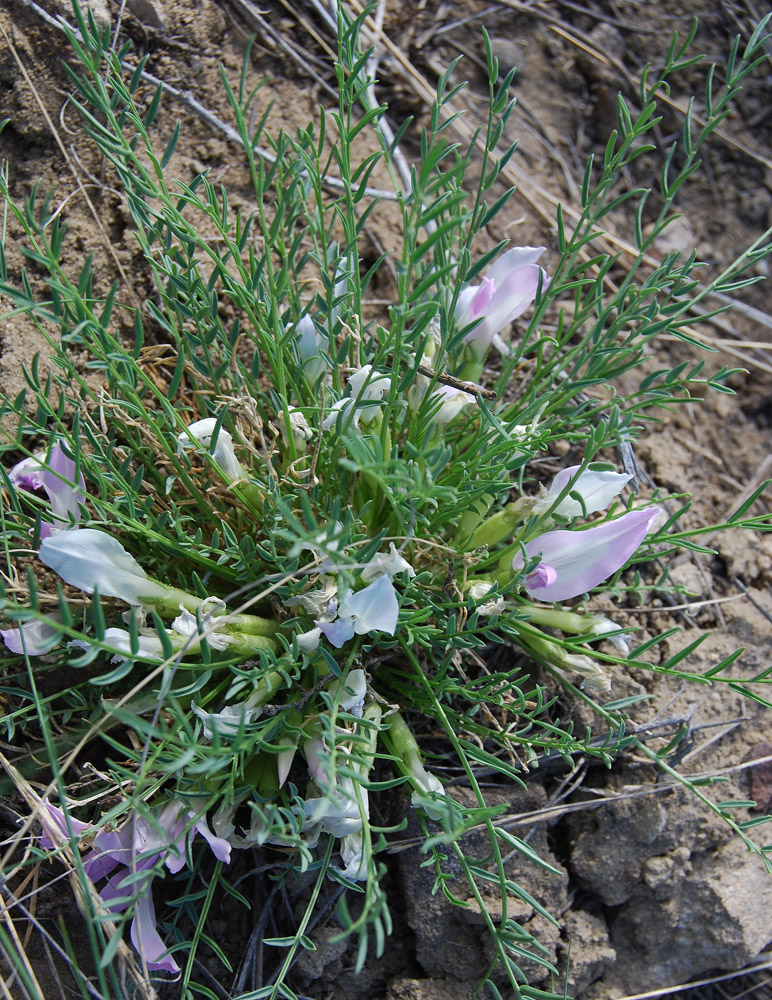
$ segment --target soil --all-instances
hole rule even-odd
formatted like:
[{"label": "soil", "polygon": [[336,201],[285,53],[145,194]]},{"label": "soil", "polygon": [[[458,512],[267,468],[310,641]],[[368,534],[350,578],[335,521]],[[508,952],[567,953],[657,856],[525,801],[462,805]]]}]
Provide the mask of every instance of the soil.
[{"label": "soil", "polygon": [[[609,771],[586,760],[533,771],[525,792],[488,788],[491,804],[505,801],[510,830],[529,842],[560,874],[549,875],[513,855],[507,873],[559,919],[554,927],[525,900],[517,919],[546,945],[548,958],[565,974],[567,993],[598,1000],[664,989],[721,971],[743,968],[772,941],[772,878],[714,814],[655,770],[647,759],[629,751]],[[722,64],[734,34],[747,39],[758,12],[751,1],[722,5],[704,0],[614,2],[427,0],[408,5],[385,1],[378,98],[389,104],[392,125],[415,116],[401,144],[408,161],[419,156],[417,130],[429,114],[421,79],[431,87],[453,58],[463,56],[453,80],[470,80],[457,102],[470,128],[480,123],[487,91],[481,30],[485,25],[503,71],[517,65],[513,94],[518,101],[502,141],[520,141],[512,167],[519,191],[485,237],[547,247],[556,258],[555,201],[561,200],[568,218],[578,204],[578,185],[588,155],[601,155],[615,122],[618,91],[631,101],[644,64],[660,65],[673,32],[687,33],[694,15],[700,18],[695,47]],[[218,70],[237,76],[248,37],[255,35],[248,68],[252,83],[264,79],[259,110],[274,105],[268,131],[294,131],[316,117],[319,103],[330,106],[329,34],[315,4],[200,0],[91,0],[96,20],[121,17],[120,34],[148,59],[146,70],[180,91],[183,101],[166,95],[156,129],[164,137],[182,122],[171,170],[185,180],[208,167],[212,179],[227,186],[232,208],[249,210],[249,187],[240,151],[224,131],[191,109],[191,97],[223,123],[231,120]],[[16,197],[51,191],[70,228],[62,263],[71,274],[92,254],[97,296],[122,277],[124,302],[139,305],[153,290],[134,239],[125,202],[77,121],[70,80],[63,68],[64,37],[44,16],[71,18],[69,5],[58,0],[7,0],[1,5],[0,88],[6,125],[0,144]],[[705,357],[708,374],[726,365],[742,369],[729,380],[737,395],[709,392],[644,430],[634,449],[641,469],[655,486],[695,498],[680,522],[685,528],[722,521],[772,472],[772,333],[766,282],[738,292],[745,306],[694,329],[715,352]],[[299,962],[294,987],[310,998],[427,1000],[471,997],[489,959],[478,908],[453,908],[438,894],[416,848],[386,855],[394,933],[382,958],[371,955],[357,977],[352,948],[336,942],[335,892],[311,933],[318,948]],[[713,635],[686,661],[691,670],[707,669],[743,645],[734,675],[746,678],[769,664],[772,645],[772,535],[728,531],[709,538],[716,555],[683,555],[670,574],[683,593],[638,610],[619,611],[603,594],[592,602],[646,637],[676,626],[682,629],[653,652],[664,659],[708,629]],[[681,219],[657,242],[656,253],[697,248],[712,275],[772,225],[771,61],[757,70],[705,152],[703,170],[680,196]],[[772,795],[769,768],[748,766],[771,753],[772,730],[762,708],[727,686],[697,686],[651,673],[620,670],[614,677],[614,696],[649,695],[630,710],[634,726],[662,724],[669,737],[688,727],[678,767],[685,774],[718,775],[725,780],[704,792],[715,801],[752,798],[768,809]],[[223,947],[236,972],[228,975],[212,952],[196,973],[219,996],[237,996],[255,981],[248,963],[270,964],[253,933],[273,934],[270,906],[296,908],[303,892],[279,899],[258,858],[245,853],[229,874],[253,905],[252,913],[228,897],[217,901],[207,932]],[[0,353],[3,393],[12,398],[25,387],[24,367],[39,350],[44,371],[48,345],[22,315],[1,322]],[[689,69],[671,92],[673,108],[655,132],[664,147],[681,129],[685,103],[704,86],[700,69]],[[393,203],[383,202],[368,220],[371,257],[399,242],[399,215]],[[46,998],[72,991],[48,972],[51,951],[33,935],[31,945]],[[672,340],[653,349],[652,368],[695,358],[695,348]],[[565,713],[600,734],[599,722],[582,704],[561,693]],[[631,167],[629,183],[649,183],[663,162],[660,153]],[[628,240],[632,222],[623,206],[606,220],[611,235]],[[393,290],[387,269],[372,291],[371,310],[382,310]],[[52,931],[69,904],[57,897],[38,915]],[[536,987],[563,989],[535,966],[525,970]],[[10,280],[17,280],[23,260],[12,248],[6,257]],[[25,262],[36,294],[44,288],[30,261]],[[132,332],[127,311],[117,314],[127,338]],[[768,509],[769,490],[753,512]],[[739,820],[759,814],[738,808]],[[581,455],[560,454],[562,465]],[[372,184],[387,187],[377,171]]]}]

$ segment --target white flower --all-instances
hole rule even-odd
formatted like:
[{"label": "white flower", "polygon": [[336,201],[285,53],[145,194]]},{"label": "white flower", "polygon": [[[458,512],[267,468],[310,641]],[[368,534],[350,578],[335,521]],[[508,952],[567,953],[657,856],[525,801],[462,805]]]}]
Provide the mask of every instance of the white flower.
[{"label": "white flower", "polygon": [[469,392],[450,386],[440,385],[431,394],[429,401],[435,404],[440,404],[433,417],[439,426],[443,427],[457,416],[464,407],[472,404],[477,405],[477,397]]},{"label": "white flower", "polygon": [[360,718],[363,714],[364,702],[367,690],[367,684],[364,669],[355,669],[350,671],[345,680],[340,680],[336,686],[336,694],[340,691],[339,708]]},{"label": "white flower", "polygon": [[380,553],[373,557],[360,573],[360,577],[365,584],[384,574],[392,577],[398,573],[407,572],[409,577],[413,578],[416,574],[412,567],[397,550],[394,543],[390,542],[389,554]]},{"label": "white flower", "polygon": [[[347,776],[329,775],[330,753],[320,737],[314,737],[306,742],[303,748],[311,777],[323,795],[304,800],[304,808],[307,827],[320,823],[322,831],[339,838],[361,832],[363,818],[369,818],[369,803],[367,789]],[[344,747],[337,747],[337,753],[339,760],[348,756]]]},{"label": "white flower", "polygon": [[299,650],[308,656],[318,648],[322,633],[321,627],[316,627],[306,632],[295,635]]},{"label": "white flower", "polygon": [[[232,436],[221,426],[217,435],[216,445],[212,457],[230,483],[249,478],[248,474],[239,462],[235,454]],[[178,452],[199,445],[209,450],[217,422],[216,418],[210,417],[191,423],[186,431],[178,434]]]},{"label": "white flower", "polygon": [[42,540],[39,554],[42,562],[57,573],[68,583],[90,594],[97,590],[102,597],[115,597],[134,605],[166,596],[169,589],[154,581],[150,580],[137,562],[114,537],[96,529],[82,528],[77,530],[58,532]]},{"label": "white flower", "polygon": [[331,643],[338,649],[356,634],[366,634],[376,630],[391,635],[395,634],[399,608],[396,594],[389,575],[382,575],[374,583],[355,593],[350,590],[339,607],[339,617],[332,623],[316,622]]},{"label": "white flower", "polygon": [[628,656],[630,651],[629,643],[631,638],[630,634],[623,632],[621,627],[606,617],[601,615],[597,615],[592,630],[592,634],[602,636],[608,639],[624,656]]},{"label": "white flower", "polygon": [[295,327],[295,335],[298,352],[300,356],[303,373],[311,383],[315,383],[327,369],[327,364],[321,355],[325,345],[324,338],[320,336],[310,315],[306,314],[298,322]]},{"label": "white flower", "polygon": [[297,744],[294,738],[287,736],[281,736],[278,743],[285,748],[277,755],[277,764],[278,782],[280,789],[285,784],[291,768],[297,749]]},{"label": "white flower", "polygon": [[[118,651],[111,659],[112,663],[122,662],[136,655],[159,660],[163,658],[163,645],[158,635],[137,635],[137,652],[132,654],[131,643],[131,635],[128,631],[117,628],[107,628],[104,634],[104,643]],[[90,644],[82,640],[73,640],[72,645],[76,645],[87,649]]]},{"label": "white flower", "polygon": [[378,415],[380,407],[373,405],[361,405],[366,402],[382,400],[391,387],[391,378],[387,375],[373,371],[372,366],[368,364],[354,372],[347,380],[350,387],[350,396],[334,403],[322,425],[324,431],[336,427],[340,417],[344,425],[350,420],[351,427],[358,430],[360,422],[369,423]]},{"label": "white flower", "polygon": [[598,471],[587,469],[577,475],[581,466],[573,466],[563,470],[555,476],[550,487],[548,496],[538,502],[535,508],[537,514],[549,509],[556,498],[570,485],[570,492],[580,494],[583,504],[569,495],[564,497],[551,511],[552,515],[570,518],[605,510],[632,478],[630,474],[621,474],[609,471]]}]

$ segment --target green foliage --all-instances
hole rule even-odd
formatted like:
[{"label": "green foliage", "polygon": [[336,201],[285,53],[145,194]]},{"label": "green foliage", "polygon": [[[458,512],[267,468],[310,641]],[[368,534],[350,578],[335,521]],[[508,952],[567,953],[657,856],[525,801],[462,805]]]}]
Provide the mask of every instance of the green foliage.
[{"label": "green foliage", "polygon": [[[725,682],[757,699],[770,671],[741,682],[727,674],[734,656],[702,674],[685,665],[702,637],[662,663],[644,659],[666,636],[638,645],[627,658],[591,648],[603,635],[594,616],[534,607],[524,593],[540,558],[524,548],[551,530],[573,531],[582,545],[581,521],[596,513],[574,480],[539,508],[532,459],[559,441],[584,444],[583,468],[630,445],[643,421],[687,399],[695,385],[722,388],[727,369],[705,379],[700,360],[653,372],[642,368],[654,338],[671,335],[692,344],[693,307],[709,293],[744,287],[748,270],[772,250],[767,237],[704,286],[695,255],[670,254],[655,268],[645,262],[652,243],[674,217],[677,193],[698,168],[700,148],[727,114],[743,80],[764,57],[765,21],[742,54],[734,44],[721,89],[709,71],[704,125],[687,113],[680,142],[664,153],[655,223],[645,237],[641,220],[652,191],[622,187],[622,171],[653,148],[652,136],[671,77],[697,61],[687,53],[694,36],[673,42],[659,77],[642,79],[639,109],[619,98],[619,124],[599,164],[589,161],[582,183],[582,214],[572,232],[558,213],[558,263],[538,280],[531,319],[502,361],[493,387],[476,387],[483,363],[470,352],[476,327],[463,311],[470,283],[483,278],[504,247],[479,252],[479,235],[512,198],[500,176],[515,147],[495,153],[513,104],[485,36],[490,84],[484,155],[479,161],[450,138],[455,63],[442,75],[408,190],[396,189],[403,240],[365,270],[360,261],[364,225],[378,206],[370,185],[377,170],[391,171],[399,137],[384,140],[359,37],[362,21],[341,16],[337,106],[293,135],[270,136],[258,89],[248,90],[248,51],[239,81],[222,76],[252,187],[254,211],[235,211],[207,172],[182,180],[171,173],[180,123],[161,139],[161,88],[149,98],[97,25],[76,6],[77,30],[68,34],[79,68],[69,70],[83,124],[123,190],[154,295],[133,310],[118,285],[98,296],[89,258],[76,274],[62,264],[67,225],[35,185],[22,204],[11,199],[7,173],[0,175],[0,196],[23,236],[23,252],[48,289],[39,297],[26,270],[15,283],[2,265],[0,294],[47,339],[53,368],[44,378],[36,356],[25,371],[27,392],[2,402],[7,464],[42,450],[42,467],[52,469],[54,443],[63,443],[86,487],[65,525],[44,497],[3,474],[4,615],[11,625],[39,623],[54,634],[47,659],[21,654],[3,671],[6,741],[41,734],[55,776],[48,787],[67,805],[66,769],[88,740],[98,739],[108,764],[100,776],[101,814],[72,789],[68,809],[99,825],[152,821],[162,803],[185,802],[239,846],[282,846],[271,876],[285,883],[311,874],[303,917],[283,935],[264,938],[278,956],[274,980],[246,997],[290,997],[291,963],[312,944],[312,918],[330,878],[346,889],[337,902],[341,933],[357,942],[356,968],[385,948],[391,922],[381,879],[389,832],[371,819],[367,804],[403,784],[417,800],[426,856],[447,899],[461,906],[449,869],[460,869],[480,907],[496,960],[483,978],[495,996],[506,981],[516,996],[533,997],[520,966],[533,961],[557,975],[539,942],[508,916],[516,900],[548,913],[508,876],[502,847],[549,868],[527,844],[501,829],[479,786],[482,773],[517,783],[547,755],[587,755],[608,763],[626,745],[624,702],[601,703],[603,687],[617,662],[702,683]],[[144,596],[122,623],[116,593],[82,600],[30,559],[53,516],[56,539],[88,528],[118,536],[162,595]],[[197,952],[204,943],[228,961],[205,927],[217,891],[238,895],[219,859],[206,884],[195,864],[176,878],[175,918],[162,934],[182,965],[182,996],[212,995],[195,981]],[[349,589],[360,594],[390,542],[415,571],[393,570],[400,623],[362,628],[337,645],[307,640],[315,622],[342,622]],[[659,584],[647,565],[723,527],[677,530],[671,517],[634,554],[603,577],[617,595],[649,593]],[[425,768],[410,728],[399,729],[397,708],[419,733],[425,719],[444,734],[443,763],[470,788],[474,805],[457,803]],[[556,692],[563,684],[594,706],[609,726],[607,739],[578,732],[559,715]],[[632,257],[598,249],[601,219],[626,202],[636,205]],[[107,917],[95,908],[92,932],[101,996],[119,996],[115,967],[119,938],[101,933]],[[396,275],[395,299],[378,319],[366,308],[365,293],[388,265]],[[732,517],[730,526],[769,530],[770,517],[750,514],[762,487]],[[354,712],[345,686],[363,668],[371,673],[366,695]],[[442,386],[467,388],[466,405],[446,421]],[[360,868],[339,865],[340,837],[359,837]],[[18,765],[23,779],[49,782],[51,770],[36,755]],[[76,678],[63,690],[42,694],[38,682],[64,667]],[[487,832],[489,855],[470,856],[464,837],[478,826]],[[487,912],[481,887],[492,883],[501,896],[501,920]],[[756,853],[762,853],[724,804],[715,807]],[[324,819],[337,808],[347,814],[346,836]],[[241,706],[229,728],[217,730],[223,706]],[[332,579],[334,586],[324,604],[307,605]],[[580,505],[581,518],[558,510],[568,499]],[[615,523],[614,510],[592,524]],[[205,435],[190,427],[209,418]],[[378,135],[377,152],[362,140]]]}]

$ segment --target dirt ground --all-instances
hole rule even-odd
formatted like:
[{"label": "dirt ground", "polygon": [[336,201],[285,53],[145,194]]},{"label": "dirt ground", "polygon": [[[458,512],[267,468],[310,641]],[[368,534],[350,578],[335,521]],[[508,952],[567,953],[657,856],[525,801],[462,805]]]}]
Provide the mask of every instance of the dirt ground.
[{"label": "dirt ground", "polygon": [[[525,793],[490,787],[491,802],[507,801],[511,827],[564,874],[550,877],[511,858],[509,874],[560,918],[558,930],[525,904],[519,918],[548,947],[550,960],[567,973],[567,993],[600,1000],[653,991],[749,964],[772,940],[772,879],[709,810],[656,774],[646,760],[627,753],[610,772],[585,760],[532,773]],[[667,0],[573,3],[563,0],[425,0],[412,4],[384,0],[378,97],[389,104],[392,126],[414,115],[401,147],[408,160],[419,155],[418,128],[428,119],[427,95],[452,59],[463,56],[455,78],[470,80],[457,103],[468,129],[481,121],[486,92],[481,26],[486,26],[503,71],[516,64],[516,107],[503,138],[520,143],[510,169],[519,191],[486,237],[546,247],[556,257],[555,203],[561,200],[568,219],[579,204],[578,186],[588,154],[601,154],[615,122],[618,91],[633,102],[642,66],[660,64],[673,32],[686,33],[695,14],[700,19],[695,47],[722,64],[734,34],[747,38],[764,9],[753,0],[718,5],[708,0]],[[246,40],[253,35],[251,78],[266,78],[259,109],[274,104],[269,130],[295,131],[331,103],[331,33],[314,2],[222,0],[93,0],[94,16],[120,20],[120,35],[148,58],[146,70],[179,92],[165,97],[157,129],[168,136],[178,118],[183,126],[171,169],[184,181],[208,167],[215,182],[227,185],[232,208],[249,210],[250,190],[239,148],[216,122],[231,122],[218,68],[238,74]],[[61,66],[65,38],[48,18],[71,17],[70,5],[56,0],[5,0],[0,6],[0,109],[11,121],[0,135],[0,157],[9,167],[12,189],[22,198],[38,179],[60,205],[70,227],[63,263],[74,273],[87,254],[94,255],[97,295],[121,276],[124,301],[137,305],[153,291],[132,234],[128,210],[67,101],[72,86]],[[635,448],[638,463],[654,485],[695,497],[684,527],[725,519],[772,470],[772,330],[766,281],[743,291],[737,310],[695,329],[714,352],[705,357],[709,373],[725,364],[745,370],[730,379],[736,395],[709,393],[644,430]],[[392,945],[355,978],[351,950],[330,942],[336,930],[333,904],[312,932],[319,949],[303,958],[292,982],[311,998],[414,1000],[469,998],[488,960],[476,909],[458,910],[431,893],[432,879],[414,850],[390,855],[389,892],[396,926]],[[680,625],[681,630],[660,649],[664,658],[708,628],[715,632],[687,663],[702,670],[744,645],[736,676],[748,676],[768,663],[772,649],[772,536],[728,532],[709,539],[718,555],[682,556],[671,573],[685,593],[642,610],[620,611],[601,595],[593,604],[649,634]],[[706,150],[703,170],[680,197],[683,218],[660,238],[656,253],[696,248],[712,275],[772,226],[772,56],[758,70]],[[772,727],[760,708],[728,687],[697,687],[637,670],[614,677],[614,696],[651,695],[631,711],[635,724],[662,724],[671,735],[686,723],[692,728],[679,766],[685,774],[720,774],[727,779],[711,797],[772,802],[772,777],[741,764],[772,741]],[[233,877],[255,905],[252,914],[226,899],[212,917],[210,934],[223,945],[236,971],[254,944],[255,918],[272,898],[270,884],[253,875],[257,859],[244,857]],[[0,365],[3,393],[11,398],[24,386],[21,368],[44,344],[23,316],[14,316],[0,326]],[[680,129],[686,101],[703,87],[702,70],[690,69],[679,80],[656,136],[665,148]],[[371,258],[400,241],[396,206],[384,201],[368,222]],[[202,978],[218,996],[237,996],[251,979],[225,973],[212,954]],[[675,341],[657,344],[651,365],[694,358],[694,348]],[[393,290],[387,268],[372,290],[371,310],[382,310]],[[651,183],[660,154],[631,167],[629,184]],[[606,221],[611,236],[629,240],[631,220],[622,208]],[[562,697],[577,723],[600,731],[585,707]],[[68,903],[55,899],[43,916],[53,925]],[[11,251],[6,262],[13,278],[22,260]],[[532,970],[535,986],[562,989]],[[40,949],[41,981],[45,981],[47,958]]]}]

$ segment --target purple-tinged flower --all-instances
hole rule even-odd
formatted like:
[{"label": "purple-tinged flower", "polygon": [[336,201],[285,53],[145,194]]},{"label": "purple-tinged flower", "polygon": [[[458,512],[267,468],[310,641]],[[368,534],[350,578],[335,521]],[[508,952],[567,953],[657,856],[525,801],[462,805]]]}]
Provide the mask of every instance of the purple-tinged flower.
[{"label": "purple-tinged flower", "polygon": [[57,441],[52,451],[47,464],[42,471],[42,485],[48,496],[51,506],[52,522],[43,522],[41,528],[41,536],[46,539],[53,531],[68,527],[70,523],[70,515],[76,524],[80,518],[79,504],[85,501],[84,487],[85,483],[81,474],[76,484],[76,466],[74,461],[65,455],[60,441]]},{"label": "purple-tinged flower", "polygon": [[[571,518],[605,510],[631,479],[632,475],[587,469],[577,475],[581,467],[577,465],[564,469],[556,475],[551,484],[548,495],[538,502],[534,510],[536,514],[551,508],[551,514],[567,518]],[[555,500],[570,484],[570,493],[575,493],[582,497],[583,505],[568,494],[556,506],[551,507]]]},{"label": "purple-tinged flower", "polygon": [[52,520],[41,522],[41,537],[46,538],[54,531],[64,529],[80,520],[80,509],[79,504],[85,501],[85,482],[81,474],[76,483],[76,466],[74,461],[65,455],[61,441],[57,441],[52,449],[47,462],[43,460],[42,455],[36,455],[23,460],[12,468],[9,473],[9,478],[13,485],[28,492],[33,492],[43,489],[47,494],[51,508]]},{"label": "purple-tinged flower", "polygon": [[465,341],[471,345],[478,360],[483,359],[495,337],[532,304],[536,296],[540,280],[543,292],[548,287],[550,280],[544,269],[536,264],[546,247],[516,247],[503,254],[489,269],[481,284],[463,289],[458,298],[456,309],[456,322],[461,329],[476,321],[478,325],[465,336]]},{"label": "purple-tinged flower", "polygon": [[397,597],[391,579],[388,575],[382,575],[370,585],[355,593],[350,590],[339,606],[339,616],[332,624],[318,620],[315,624],[335,647],[339,648],[356,634],[365,634],[375,631],[384,632],[392,636],[396,630],[399,607]]},{"label": "purple-tinged flower", "polygon": [[52,850],[69,841],[70,837],[70,829],[75,837],[93,829],[91,825],[66,814],[60,807],[55,806],[48,802],[44,802],[43,806],[38,815],[44,830],[43,835],[39,838],[41,847],[46,850]]},{"label": "purple-tinged flower", "polygon": [[[526,578],[524,585],[530,596],[539,600],[556,602],[578,596],[592,589],[612,575],[626,563],[638,548],[662,512],[660,508],[654,507],[629,512],[618,518],[581,531],[557,530],[548,532],[525,544],[525,556],[529,559],[539,556],[541,562]],[[524,561],[522,550],[513,559],[513,570],[523,569]]]},{"label": "purple-tinged flower", "polygon": [[47,653],[61,641],[61,632],[43,619],[25,622],[19,627],[14,627],[0,631],[0,636],[8,649],[14,654],[41,655]]},{"label": "purple-tinged flower", "polygon": [[43,487],[42,475],[45,452],[39,452],[34,455],[27,457],[12,467],[8,474],[10,482],[16,487],[29,492],[33,492]]},{"label": "purple-tinged flower", "polygon": [[[178,873],[187,863],[190,845],[198,832],[203,836],[218,860],[229,864],[231,847],[226,841],[211,832],[204,813],[199,816],[180,801],[174,799],[150,817],[137,816],[119,831],[97,830],[90,848],[82,859],[85,874],[94,882],[107,878],[107,883],[98,893],[110,912],[121,912],[134,902],[135,906],[130,932],[133,945],[147,963],[149,969],[178,973],[179,968],[157,931],[152,892],[152,885],[160,859],[171,873]],[[45,832],[40,839],[41,847],[50,850],[66,842],[72,830],[73,836],[94,832],[96,828],[66,815],[60,808],[46,803],[40,817]]]},{"label": "purple-tinged flower", "polygon": [[77,531],[56,532],[42,541],[40,549],[40,560],[56,572],[68,583],[89,594],[98,589],[101,596],[118,598],[132,605],[139,605],[146,601],[165,597],[169,592],[168,588],[150,579],[138,563],[113,536],[96,529],[84,528]]}]

